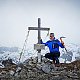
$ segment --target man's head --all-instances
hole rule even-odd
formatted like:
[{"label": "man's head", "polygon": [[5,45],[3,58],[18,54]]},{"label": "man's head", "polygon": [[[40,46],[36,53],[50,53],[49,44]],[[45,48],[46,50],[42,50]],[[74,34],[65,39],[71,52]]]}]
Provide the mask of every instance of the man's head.
[{"label": "man's head", "polygon": [[54,33],[50,33],[50,40],[52,40],[56,37],[54,37]]}]

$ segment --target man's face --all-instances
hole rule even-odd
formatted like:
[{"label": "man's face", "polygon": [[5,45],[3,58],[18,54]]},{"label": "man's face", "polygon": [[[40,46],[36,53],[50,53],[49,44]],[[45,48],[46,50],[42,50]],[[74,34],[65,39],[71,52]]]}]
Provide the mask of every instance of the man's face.
[{"label": "man's face", "polygon": [[54,38],[54,36],[50,34],[50,40],[53,40]]}]

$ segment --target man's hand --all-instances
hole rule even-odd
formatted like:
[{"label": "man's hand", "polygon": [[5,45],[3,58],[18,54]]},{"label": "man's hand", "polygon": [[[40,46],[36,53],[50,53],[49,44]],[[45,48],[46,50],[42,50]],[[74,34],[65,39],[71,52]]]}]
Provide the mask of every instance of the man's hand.
[{"label": "man's hand", "polygon": [[60,37],[60,40],[64,47],[67,53],[67,50],[62,39],[62,38],[66,38],[64,37]]},{"label": "man's hand", "polygon": [[40,39],[40,43],[42,43],[42,39]]},{"label": "man's hand", "polygon": [[61,37],[60,39],[61,42],[64,46],[64,43]]}]

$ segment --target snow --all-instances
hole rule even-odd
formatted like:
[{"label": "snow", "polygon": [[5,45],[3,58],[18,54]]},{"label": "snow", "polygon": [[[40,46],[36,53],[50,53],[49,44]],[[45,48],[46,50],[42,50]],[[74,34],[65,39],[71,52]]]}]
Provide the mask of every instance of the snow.
[{"label": "snow", "polygon": [[[9,58],[13,60],[13,63],[17,63],[15,64],[19,63],[20,54],[21,50],[18,52],[9,52],[9,51],[2,53],[0,53],[0,63],[2,60],[4,60],[9,59]],[[35,50],[34,49],[32,46],[28,46],[28,47],[25,52],[26,53],[22,54],[20,61],[21,63],[25,61],[27,59],[31,57],[36,57],[37,55],[37,51]],[[80,57],[80,46],[72,44],[68,44],[70,45],[66,46],[67,50],[72,52],[73,54],[71,62],[76,60],[75,57]],[[46,46],[45,50],[42,50],[41,53],[43,56],[48,52],[49,52],[49,50]],[[67,53],[64,49],[60,49],[61,55],[62,57],[63,54],[67,54]],[[64,61],[64,59],[60,57],[59,59],[61,60],[59,61],[63,63]],[[4,67],[1,63],[0,64],[0,67]],[[71,61],[67,61],[68,63]],[[70,54],[69,53],[69,55],[70,55]]]}]

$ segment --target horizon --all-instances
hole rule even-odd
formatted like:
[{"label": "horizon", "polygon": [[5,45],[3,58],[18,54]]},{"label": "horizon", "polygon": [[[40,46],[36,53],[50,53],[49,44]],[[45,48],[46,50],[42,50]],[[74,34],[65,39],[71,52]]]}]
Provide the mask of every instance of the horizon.
[{"label": "horizon", "polygon": [[[80,4],[80,0],[39,0],[41,1],[33,0],[35,1],[31,0],[13,0],[0,0],[0,34],[0,46],[12,46],[23,47],[24,42],[27,34],[28,28],[29,27],[37,27],[38,25],[38,18],[41,18],[41,27],[46,27],[50,28],[50,32],[54,32],[55,33],[55,37],[58,38],[62,36],[65,36],[66,38],[62,40],[66,43],[65,44],[73,43],[76,44],[80,44],[80,36],[79,38],[80,32]],[[30,31],[29,39],[28,40],[28,44],[33,44],[37,43],[37,31]],[[44,39],[47,33],[46,31],[41,31],[41,37],[44,41]],[[45,39],[47,40],[50,38]]]}]

